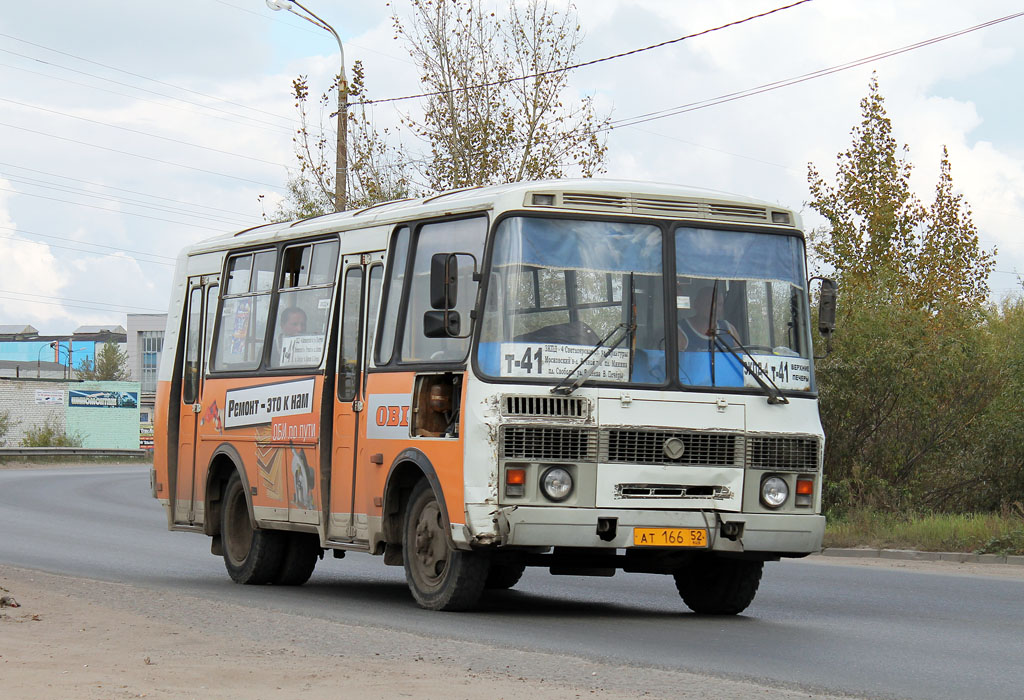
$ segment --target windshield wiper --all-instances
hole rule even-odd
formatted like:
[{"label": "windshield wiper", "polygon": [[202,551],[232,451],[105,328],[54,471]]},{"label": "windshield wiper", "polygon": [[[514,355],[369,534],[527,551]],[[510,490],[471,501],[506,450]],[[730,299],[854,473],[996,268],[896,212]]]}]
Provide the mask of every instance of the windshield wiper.
[{"label": "windshield wiper", "polygon": [[[630,304],[627,322],[616,325],[606,336],[596,343],[591,351],[557,384],[551,389],[551,393],[560,393],[566,396],[570,395],[584,383],[604,362],[613,351],[628,337],[632,337],[636,330],[636,320],[634,275],[631,271],[629,284],[630,298]],[[571,385],[566,385],[570,378],[595,355],[602,347],[606,348],[600,359],[578,377]],[[624,331],[611,345],[605,345],[617,331]]]},{"label": "windshield wiper", "polygon": [[717,326],[712,329],[714,343],[735,357],[742,367],[747,367],[741,356],[730,346],[723,341],[720,336],[725,333],[732,339],[736,346],[749,358],[751,366],[747,368],[754,379],[766,393],[769,404],[788,404],[789,402],[767,372],[755,359],[752,354],[739,340],[731,330],[720,331]]},{"label": "windshield wiper", "polygon": [[[716,279],[713,286],[711,303],[709,313],[709,326],[708,331],[711,343],[720,347],[735,357],[742,367],[746,366],[739,354],[731,347],[721,340],[720,336],[724,333],[731,337],[736,346],[741,349],[750,360],[751,365],[749,369],[751,375],[767,395],[769,404],[789,404],[788,399],[782,395],[781,391],[762,366],[758,364],[750,351],[745,347],[731,330],[727,328],[723,331],[719,327],[717,317],[718,279]],[[714,382],[715,372],[715,353],[712,346],[711,351],[711,370],[712,382]]]}]

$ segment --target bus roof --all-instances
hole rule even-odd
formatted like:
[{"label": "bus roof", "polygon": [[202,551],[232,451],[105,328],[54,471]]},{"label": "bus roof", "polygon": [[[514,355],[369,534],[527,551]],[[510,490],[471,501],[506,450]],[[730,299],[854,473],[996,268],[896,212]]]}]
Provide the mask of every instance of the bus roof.
[{"label": "bus roof", "polygon": [[715,221],[775,226],[791,230],[800,227],[800,217],[791,210],[763,201],[715,190],[661,183],[621,180],[589,179],[564,179],[469,187],[407,199],[384,202],[366,207],[290,222],[270,223],[207,239],[182,251],[187,255],[241,246],[395,223],[403,221],[475,212],[517,210],[564,212],[570,211],[703,221]]}]

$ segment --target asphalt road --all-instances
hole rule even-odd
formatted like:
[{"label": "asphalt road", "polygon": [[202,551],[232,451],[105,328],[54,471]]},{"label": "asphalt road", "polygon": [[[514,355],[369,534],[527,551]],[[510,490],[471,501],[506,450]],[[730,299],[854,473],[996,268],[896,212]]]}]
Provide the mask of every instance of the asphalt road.
[{"label": "asphalt road", "polygon": [[572,654],[593,660],[681,670],[863,696],[926,698],[1021,698],[1024,694],[1024,580],[787,561],[767,564],[758,597],[744,615],[730,619],[690,614],[676,593],[671,577],[619,573],[613,578],[555,577],[542,570],[530,570],[514,591],[492,594],[479,612],[464,614],[433,613],[417,609],[405,587],[402,569],[384,566],[380,558],[349,554],[344,560],[324,559],[308,584],[298,589],[236,586],[229,581],[220,558],[209,555],[208,539],[196,534],[167,532],[164,513],[148,493],[148,467],[99,467],[89,468],[0,471],[0,563],[89,578],[128,583],[326,619],[514,648]]}]

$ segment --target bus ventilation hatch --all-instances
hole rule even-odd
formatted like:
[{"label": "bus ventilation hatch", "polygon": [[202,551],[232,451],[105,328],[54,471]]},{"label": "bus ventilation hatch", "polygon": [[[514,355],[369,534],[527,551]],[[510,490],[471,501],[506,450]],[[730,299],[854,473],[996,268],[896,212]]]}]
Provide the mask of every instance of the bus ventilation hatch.
[{"label": "bus ventilation hatch", "polygon": [[770,210],[766,207],[753,204],[735,204],[700,198],[662,197],[644,197],[633,195],[622,195],[564,192],[559,199],[561,208],[675,217],[704,219],[774,223]]},{"label": "bus ventilation hatch", "polygon": [[502,414],[506,416],[547,417],[587,419],[589,412],[589,403],[584,397],[566,397],[519,395],[508,395],[503,397]]}]

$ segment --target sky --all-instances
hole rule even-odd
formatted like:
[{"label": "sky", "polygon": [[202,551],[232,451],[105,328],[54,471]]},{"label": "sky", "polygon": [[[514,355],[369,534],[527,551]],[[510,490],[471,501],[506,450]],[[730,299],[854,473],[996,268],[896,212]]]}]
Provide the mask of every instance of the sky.
[{"label": "sky", "polygon": [[[177,0],[173,2],[35,0],[5,3],[0,24],[0,324],[32,325],[45,334],[68,334],[80,325],[125,324],[125,314],[166,312],[174,258],[183,247],[209,237],[259,224],[282,195],[289,168],[296,167],[292,136],[298,120],[289,87],[296,75],[307,75],[314,95],[327,89],[340,61],[334,37],[289,13],[271,11],[262,0]],[[665,111],[658,119],[614,129],[608,134],[607,177],[666,182],[736,193],[801,211],[807,230],[823,223],[808,206],[807,163],[832,178],[838,153],[848,147],[873,70],[877,75],[896,139],[909,147],[914,191],[927,205],[933,196],[943,144],[949,149],[954,183],[969,203],[985,249],[999,249],[991,286],[995,300],[1021,289],[1017,274],[1024,269],[1024,137],[1024,16],[778,89],[685,112],[677,108],[855,62],[1022,12],[1024,2],[941,0],[813,0],[750,22],[571,72],[564,99],[592,97],[598,111],[616,121]],[[574,5],[584,37],[575,57],[581,62],[637,49],[739,20],[788,4],[786,0],[585,0]],[[415,67],[392,27],[392,13],[408,18],[409,0],[303,0],[340,33],[348,66],[362,60],[372,98],[403,96],[421,91]],[[377,126],[389,127],[423,107],[416,100],[373,106]],[[414,153],[416,140],[402,141]]]}]

